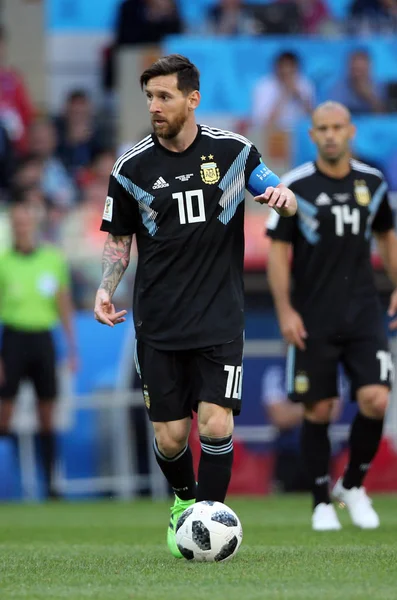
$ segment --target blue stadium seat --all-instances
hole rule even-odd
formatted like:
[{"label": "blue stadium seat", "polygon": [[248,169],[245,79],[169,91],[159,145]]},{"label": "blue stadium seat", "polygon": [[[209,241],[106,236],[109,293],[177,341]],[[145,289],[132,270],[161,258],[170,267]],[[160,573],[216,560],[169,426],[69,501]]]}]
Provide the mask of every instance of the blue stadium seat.
[{"label": "blue stadium seat", "polygon": [[[184,36],[171,36],[164,43],[164,53],[176,52],[186,55],[198,66],[202,73],[202,88],[203,94],[200,112],[209,114],[227,113],[242,117],[249,117],[253,87],[258,79],[272,71],[274,59],[281,51],[290,50],[294,51],[300,56],[303,70],[316,85],[318,102],[325,100],[330,85],[343,74],[347,63],[347,58],[351,51],[364,46],[363,39],[344,39],[304,38],[300,36],[270,36],[263,38],[240,37],[236,38],[199,38]],[[380,81],[397,80],[397,38],[365,39],[365,47],[373,59],[373,70]]]}]

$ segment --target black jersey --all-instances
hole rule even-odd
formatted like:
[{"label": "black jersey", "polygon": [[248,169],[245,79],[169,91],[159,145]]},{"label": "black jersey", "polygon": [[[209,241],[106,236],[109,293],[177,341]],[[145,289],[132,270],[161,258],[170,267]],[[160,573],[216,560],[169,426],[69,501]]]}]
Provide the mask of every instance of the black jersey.
[{"label": "black jersey", "polygon": [[259,152],[246,138],[233,133],[200,125],[194,141],[184,152],[176,153],[165,149],[154,134],[148,136],[118,159],[112,171],[101,229],[117,236],[137,234],[138,260],[134,291],[133,313],[137,337],[156,347],[173,350],[203,347],[225,343],[238,337],[243,329],[244,202],[246,188],[256,194],[262,193],[268,185],[277,185],[280,181],[261,161]]},{"label": "black jersey", "polygon": [[270,218],[266,232],[272,239],[291,242],[293,249],[292,275],[294,284],[293,304],[302,315],[306,326],[317,332],[336,332],[342,330],[364,304],[377,297],[370,254],[371,232],[385,232],[393,228],[393,218],[387,195],[387,185],[381,172],[359,161],[351,160],[351,170],[347,176],[340,179],[332,178],[321,172],[313,162],[309,162],[285,175],[282,180],[297,196],[298,210],[295,216],[289,219],[278,219],[276,214]]}]

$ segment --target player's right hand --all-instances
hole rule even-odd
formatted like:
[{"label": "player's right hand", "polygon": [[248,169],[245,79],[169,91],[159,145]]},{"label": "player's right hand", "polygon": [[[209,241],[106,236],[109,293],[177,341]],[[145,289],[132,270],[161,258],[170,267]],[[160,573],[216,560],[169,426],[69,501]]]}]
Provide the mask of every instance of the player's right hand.
[{"label": "player's right hand", "polygon": [[307,334],[303,321],[299,313],[291,307],[280,315],[280,328],[283,336],[286,341],[302,350],[306,349],[305,341]]},{"label": "player's right hand", "polygon": [[94,314],[96,320],[101,323],[113,327],[117,324],[124,322],[126,319],[123,317],[127,314],[127,310],[123,310],[116,312],[115,308],[111,301],[109,294],[103,289],[99,289],[97,292],[95,301]]}]

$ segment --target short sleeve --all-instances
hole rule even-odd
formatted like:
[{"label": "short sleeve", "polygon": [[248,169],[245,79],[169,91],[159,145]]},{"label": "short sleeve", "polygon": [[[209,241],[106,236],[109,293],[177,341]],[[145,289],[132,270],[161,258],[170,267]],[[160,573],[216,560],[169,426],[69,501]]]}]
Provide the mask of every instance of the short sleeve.
[{"label": "short sleeve", "polygon": [[270,170],[262,161],[261,155],[255,146],[252,146],[247,160],[245,173],[246,183],[246,187],[253,196],[257,196],[261,194],[270,186],[275,187],[280,183],[279,177]]},{"label": "short sleeve", "polygon": [[385,190],[382,195],[379,207],[374,216],[372,223],[372,230],[376,233],[383,233],[388,231],[394,228],[394,224],[393,215],[388,198],[387,187],[385,183],[383,183]]},{"label": "short sleeve", "polygon": [[280,215],[275,211],[271,211],[266,224],[266,235],[272,239],[289,243],[293,243],[296,237],[297,229],[297,215],[287,218],[280,217]]},{"label": "short sleeve", "polygon": [[134,184],[126,177],[122,175],[117,175],[117,178],[111,173],[109,180],[108,192],[102,217],[101,231],[104,231],[116,236],[131,235],[137,232],[139,221],[139,210],[138,203],[134,195]]}]

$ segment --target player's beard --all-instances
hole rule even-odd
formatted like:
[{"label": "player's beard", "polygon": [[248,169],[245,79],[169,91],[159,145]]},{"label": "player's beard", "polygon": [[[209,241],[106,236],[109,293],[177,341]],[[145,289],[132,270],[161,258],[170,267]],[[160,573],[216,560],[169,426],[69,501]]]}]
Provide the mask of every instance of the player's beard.
[{"label": "player's beard", "polygon": [[339,152],[335,154],[332,155],[328,154],[324,151],[320,153],[323,160],[331,165],[335,165],[345,158],[347,154],[346,150],[344,149]]},{"label": "player's beard", "polygon": [[156,122],[152,121],[153,130],[157,137],[168,140],[175,138],[179,134],[187,120],[186,116],[183,114],[181,114],[171,123],[165,120],[166,126],[156,126]]}]

